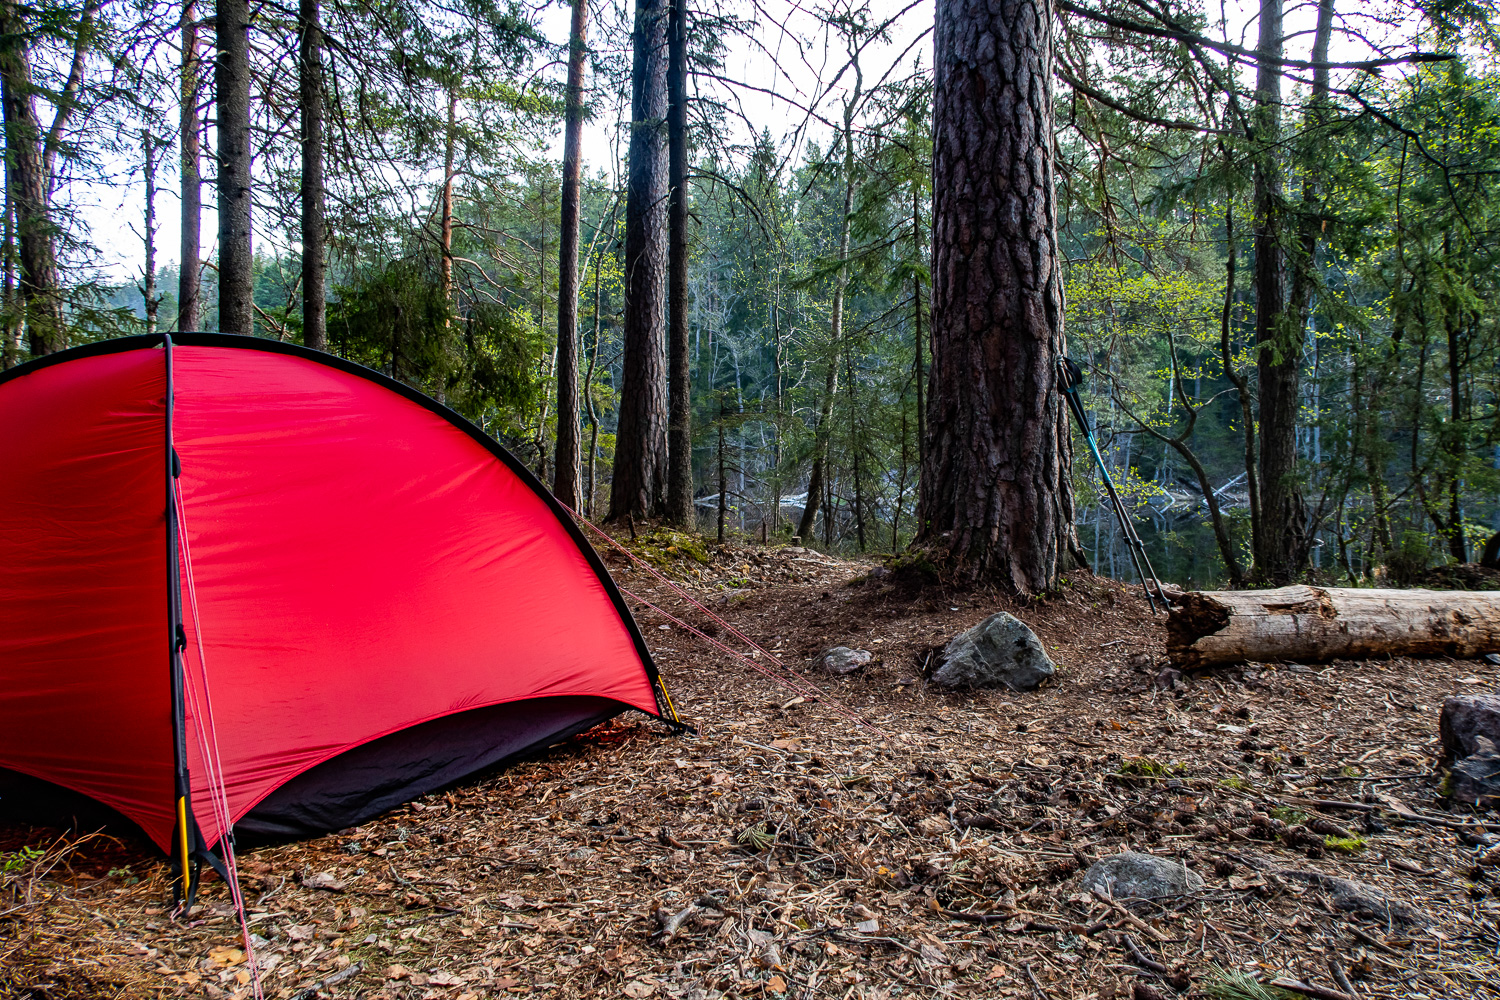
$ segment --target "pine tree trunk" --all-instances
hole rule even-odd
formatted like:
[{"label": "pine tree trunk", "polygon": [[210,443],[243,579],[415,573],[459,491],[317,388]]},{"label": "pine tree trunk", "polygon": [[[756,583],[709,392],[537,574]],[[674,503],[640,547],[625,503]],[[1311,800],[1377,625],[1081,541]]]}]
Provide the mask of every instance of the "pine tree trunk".
[{"label": "pine tree trunk", "polygon": [[[831,421],[838,388],[838,370],[842,346],[847,278],[846,264],[849,252],[854,193],[854,161],[852,145],[852,122],[861,91],[862,80],[857,63],[855,67],[856,79],[855,88],[845,105],[842,141],[844,146],[843,169],[844,190],[833,300],[831,310],[828,368],[819,419],[814,431],[814,452],[806,505],[799,523],[798,534],[805,539],[812,537],[823,485],[828,481],[829,445],[832,429]],[[831,517],[831,511],[825,511],[825,522]]]},{"label": "pine tree trunk", "polygon": [[153,334],[157,331],[159,298],[156,292],[156,279],[155,238],[157,229],[155,204],[156,188],[156,155],[158,148],[156,141],[149,129],[142,129],[144,160],[143,180],[145,188],[144,235],[144,261],[142,290],[145,315],[145,333]]},{"label": "pine tree trunk", "polygon": [[455,173],[457,88],[450,84],[447,94],[447,107],[446,130],[444,134],[444,168],[440,204],[440,240],[441,248],[440,271],[440,284],[445,304],[453,301],[454,287],[452,250],[454,209],[453,192]]},{"label": "pine tree trunk", "polygon": [[586,54],[587,0],[573,0],[565,112],[565,126],[560,213],[558,322],[557,327],[557,404],[553,494],[564,504],[573,509],[580,508],[580,431],[578,387],[578,323],[582,100],[583,77]]},{"label": "pine tree trunk", "polygon": [[302,135],[301,220],[303,312],[303,342],[309,349],[327,351],[325,271],[326,216],[323,165],[323,102],[322,35],[319,0],[300,0],[299,13],[301,39],[299,71]]},{"label": "pine tree trunk", "polygon": [[[831,347],[818,423],[815,429],[814,458],[809,477],[807,496],[796,534],[806,541],[813,538],[817,515],[822,501],[825,479],[825,468],[828,446],[828,435],[831,428],[832,411],[837,392],[838,372],[838,344],[835,340]],[[842,295],[838,293],[835,300],[835,319],[841,316]]]},{"label": "pine tree trunk", "polygon": [[599,421],[592,393],[592,382],[599,358],[601,327],[600,309],[601,301],[601,279],[599,261],[595,258],[595,286],[593,300],[593,345],[589,357],[589,365],[583,382],[583,398],[586,406],[590,428],[590,440],[587,481],[587,516],[592,519],[595,515],[596,481],[596,469],[598,449]]},{"label": "pine tree trunk", "polygon": [[637,0],[633,37],[632,124],[628,164],[624,277],[623,370],[609,519],[648,518],[661,514],[666,498],[667,458],[667,384],[662,342],[665,325],[666,218],[667,168],[663,129],[667,107],[666,79],[667,61],[666,17],[660,0]]},{"label": "pine tree trunk", "polygon": [[195,0],[184,0],[181,15],[181,64],[179,89],[180,111],[180,260],[177,329],[181,331],[196,331],[201,323],[200,285],[201,281],[201,213],[202,199],[200,165],[201,118],[199,108],[202,69],[199,52],[198,9]]},{"label": "pine tree trunk", "polygon": [[1306,563],[1305,512],[1297,481],[1296,431],[1300,400],[1301,332],[1295,315],[1286,308],[1282,171],[1279,163],[1281,67],[1273,61],[1283,53],[1282,0],[1261,0],[1258,51],[1262,58],[1257,77],[1254,143],[1258,149],[1254,160],[1256,337],[1258,347],[1261,522],[1258,530],[1255,573],[1260,582],[1276,585],[1289,583]]},{"label": "pine tree trunk", "polygon": [[[914,336],[914,377],[916,392],[917,444],[917,459],[919,468],[924,457],[925,439],[925,404],[924,393],[926,377],[923,358],[924,342],[922,288],[920,276],[914,272],[912,280],[914,301],[913,308]],[[912,193],[913,228],[916,257],[920,260],[922,241],[920,222],[920,207],[918,190],[914,183]]]},{"label": "pine tree trunk", "polygon": [[53,353],[66,346],[55,253],[54,228],[49,212],[48,180],[43,151],[43,136],[35,104],[27,29],[20,11],[12,0],[0,1],[0,87],[3,97],[9,189],[18,246],[20,304],[23,311],[30,353],[37,356]]},{"label": "pine tree trunk", "polygon": [[251,142],[249,116],[249,0],[217,0],[215,18],[217,53],[215,72],[218,146],[217,185],[219,228],[218,286],[219,290],[219,328],[222,332],[249,336],[254,334],[252,233],[251,228]]},{"label": "pine tree trunk", "polygon": [[688,254],[687,242],[686,53],[686,0],[670,0],[668,88],[669,193],[668,330],[669,384],[668,476],[666,520],[681,527],[692,528],[695,523],[692,454],[687,278]]},{"label": "pine tree trunk", "polygon": [[1448,482],[1448,512],[1446,537],[1450,556],[1460,563],[1468,562],[1468,549],[1463,519],[1460,491],[1463,463],[1468,450],[1468,442],[1460,430],[1465,426],[1463,418],[1462,371],[1461,361],[1463,350],[1461,345],[1459,317],[1454,314],[1458,308],[1456,302],[1446,317],[1450,436],[1447,442],[1449,457],[1447,474]]},{"label": "pine tree trunk", "polygon": [[15,238],[12,205],[9,182],[9,167],[5,166],[3,234],[3,257],[0,263],[3,268],[3,286],[0,291],[3,296],[3,313],[0,317],[0,352],[0,370],[5,370],[19,363],[21,343],[21,323],[17,307],[15,277]]},{"label": "pine tree trunk", "polygon": [[993,584],[1020,594],[1054,589],[1064,556],[1074,544],[1068,427],[1056,384],[1056,359],[1064,353],[1062,281],[1056,235],[1052,102],[1052,14],[1047,0],[937,0],[935,36],[932,346],[919,541],[946,576],[956,581]]}]

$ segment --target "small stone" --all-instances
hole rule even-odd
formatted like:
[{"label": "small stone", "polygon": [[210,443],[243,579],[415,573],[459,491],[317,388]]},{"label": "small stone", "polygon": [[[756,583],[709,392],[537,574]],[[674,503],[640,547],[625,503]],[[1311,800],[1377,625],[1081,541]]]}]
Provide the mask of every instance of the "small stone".
[{"label": "small stone", "polygon": [[854,928],[861,933],[872,934],[879,932],[879,922],[875,919],[868,919],[857,923]]},{"label": "small stone", "polygon": [[1470,756],[1477,751],[1476,737],[1484,736],[1493,744],[1500,744],[1500,694],[1459,694],[1447,698],[1443,704],[1440,716],[1440,736],[1445,759],[1454,760]]},{"label": "small stone", "polygon": [[1151,899],[1183,895],[1203,888],[1205,880],[1178,861],[1132,851],[1126,851],[1100,860],[1090,867],[1084,878],[1085,887],[1098,889],[1118,899],[1132,898]]},{"label": "small stone", "polygon": [[1154,686],[1159,690],[1169,690],[1181,682],[1183,676],[1180,671],[1170,667],[1165,667],[1157,674],[1154,681]]},{"label": "small stone", "polygon": [[998,613],[954,638],[946,647],[940,664],[932,675],[932,682],[951,688],[985,688],[1004,687],[1016,691],[1033,690],[1055,673],[1055,667],[1035,634],[1019,620],[1007,613]]},{"label": "small stone", "polygon": [[314,874],[305,875],[301,878],[301,882],[304,887],[312,889],[319,889],[332,892],[343,892],[346,888],[346,883],[340,880],[330,872],[325,871]]},{"label": "small stone", "polygon": [[1487,653],[1482,656],[1482,660],[1487,664],[1495,666],[1500,666],[1500,654],[1494,653]]},{"label": "small stone", "polygon": [[1322,881],[1327,889],[1334,907],[1342,911],[1368,914],[1382,920],[1391,919],[1398,922],[1413,924],[1431,924],[1432,919],[1429,915],[1405,902],[1390,896],[1375,886],[1343,878],[1325,877]]},{"label": "small stone", "polygon": [[818,664],[824,671],[839,675],[852,673],[872,662],[873,654],[867,650],[838,646],[827,650],[819,657]]},{"label": "small stone", "polygon": [[952,824],[944,817],[934,815],[922,818],[917,824],[919,830],[924,834],[930,836],[936,836],[952,830]]},{"label": "small stone", "polygon": [[1453,763],[1451,795],[1453,799],[1481,808],[1491,808],[1500,806],[1500,755],[1494,743],[1485,735],[1475,735],[1475,752]]}]

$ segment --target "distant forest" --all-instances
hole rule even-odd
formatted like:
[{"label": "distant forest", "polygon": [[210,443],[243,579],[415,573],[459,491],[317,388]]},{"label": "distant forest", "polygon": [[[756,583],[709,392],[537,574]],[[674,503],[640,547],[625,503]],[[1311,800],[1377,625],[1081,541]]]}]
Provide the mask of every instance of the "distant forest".
[{"label": "distant forest", "polygon": [[[448,403],[514,452],[586,516],[685,519],[652,455],[681,432],[696,529],[853,552],[900,553],[922,535],[920,487],[933,415],[953,377],[934,371],[934,246],[990,236],[949,232],[934,215],[934,149],[953,139],[934,65],[944,58],[943,16],[966,17],[962,0],[922,4],[840,0],[781,13],[757,5],[573,2],[570,31],[551,37],[546,7],[493,0],[182,4],[0,1],[0,64],[7,146],[3,317],[5,366],[91,340],[149,331],[221,330],[308,344],[379,370]],[[1500,18],[1488,2],[1323,0],[1284,12],[1280,0],[1252,4],[1239,24],[1217,4],[1147,0],[1008,0],[1036,13],[1050,75],[1040,77],[1053,128],[1045,149],[1063,290],[1059,334],[1085,374],[1081,401],[1162,578],[1195,587],[1307,577],[1356,584],[1409,582],[1431,565],[1479,560],[1500,522]],[[181,213],[188,240],[166,249],[146,234],[137,281],[100,277],[99,233],[84,225],[79,191],[105,184],[128,186],[141,214],[118,224],[151,235],[163,212]],[[1098,574],[1135,578],[1090,452],[1074,425],[1071,476],[1077,555]],[[577,131],[581,122],[610,137],[614,161],[579,170]],[[201,231],[200,203],[219,205],[218,236]],[[777,121],[754,120],[769,91],[781,95]],[[621,499],[624,462],[645,500]],[[734,79],[749,50],[765,78]],[[681,259],[669,253],[672,222],[682,225]],[[624,391],[646,371],[651,392]]]}]

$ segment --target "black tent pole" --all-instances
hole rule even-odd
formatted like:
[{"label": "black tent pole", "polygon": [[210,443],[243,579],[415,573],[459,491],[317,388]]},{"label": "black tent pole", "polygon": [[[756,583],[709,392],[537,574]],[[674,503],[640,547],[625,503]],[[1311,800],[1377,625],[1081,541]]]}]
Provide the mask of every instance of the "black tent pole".
[{"label": "black tent pole", "polygon": [[191,862],[193,856],[189,774],[187,762],[184,682],[182,656],[186,643],[183,617],[176,492],[180,468],[173,437],[174,396],[172,354],[173,346],[170,334],[163,334],[165,370],[166,527],[168,588],[169,663],[174,762],[175,850],[181,867],[174,894],[179,903],[190,905],[194,891]]},{"label": "black tent pole", "polygon": [[[1163,608],[1170,611],[1171,605],[1151,564],[1143,542],[1136,531],[1119,495],[1100,452],[1078,396],[1078,390],[1082,383],[1082,370],[1071,358],[1058,357],[1059,381],[1058,386],[1082,432],[1099,469],[1114,511],[1127,541],[1127,548],[1154,615],[1158,611],[1156,597],[1160,597]],[[1151,584],[1155,584],[1156,598],[1152,593]]]}]

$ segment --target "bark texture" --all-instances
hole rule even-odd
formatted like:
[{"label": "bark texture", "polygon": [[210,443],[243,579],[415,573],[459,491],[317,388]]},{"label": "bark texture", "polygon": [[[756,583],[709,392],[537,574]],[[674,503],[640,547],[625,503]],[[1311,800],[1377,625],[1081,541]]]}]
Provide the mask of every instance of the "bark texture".
[{"label": "bark texture", "polygon": [[181,332],[199,330],[201,319],[200,285],[201,277],[201,132],[200,101],[202,78],[197,5],[194,0],[184,0],[181,16],[182,49],[180,75],[180,261],[177,328]]},{"label": "bark texture", "polygon": [[1305,511],[1297,480],[1296,428],[1300,404],[1301,328],[1294,313],[1287,309],[1283,178],[1279,157],[1281,86],[1280,60],[1283,49],[1282,0],[1261,0],[1258,51],[1262,58],[1257,78],[1254,140],[1257,150],[1254,164],[1256,337],[1258,347],[1261,525],[1256,533],[1255,576],[1265,583],[1284,584],[1294,579],[1306,563]]},{"label": "bark texture", "polygon": [[215,84],[218,141],[217,186],[219,229],[218,272],[220,331],[250,336],[254,332],[251,217],[251,149],[249,115],[249,0],[217,0],[215,16],[216,43]]},{"label": "bark texture", "polygon": [[665,515],[669,522],[686,528],[695,524],[692,454],[687,278],[688,256],[687,238],[686,49],[686,8],[684,0],[670,0],[668,27],[669,246],[668,285],[669,328],[668,333],[669,382],[668,481]]},{"label": "bark texture", "polygon": [[1054,185],[1051,8],[1045,0],[937,0],[935,38],[932,354],[927,411],[927,439],[921,472],[922,518],[917,541],[948,576],[961,581],[992,583],[1021,594],[1054,588],[1063,556],[1073,543],[1073,502],[1069,480],[1071,453],[1065,414],[1055,387],[1055,361],[1064,350],[1062,280],[1058,262]]},{"label": "bark texture", "polygon": [[3,101],[9,190],[15,228],[19,267],[18,287],[30,353],[34,356],[49,354],[67,347],[55,254],[55,224],[49,213],[49,173],[45,161],[43,132],[37,113],[26,28],[19,8],[9,0],[0,4],[0,97]]},{"label": "bark texture", "polygon": [[573,0],[565,112],[565,132],[562,175],[557,350],[557,424],[553,494],[564,504],[576,510],[580,508],[580,438],[578,370],[578,323],[582,93],[586,54],[587,0]]},{"label": "bark texture", "polygon": [[662,0],[637,0],[633,42],[632,93],[632,127],[629,153],[626,203],[624,337],[623,372],[609,519],[653,517],[661,513],[665,501],[667,470],[667,389],[663,340],[665,320],[667,153],[664,130],[667,107],[667,60],[666,13]]},{"label": "bark texture", "polygon": [[303,314],[303,343],[309,348],[322,351],[327,350],[325,270],[326,219],[323,162],[324,143],[323,104],[322,32],[318,0],[300,0],[299,13],[300,42],[299,77],[302,134],[301,219]]},{"label": "bark texture", "polygon": [[1270,590],[1184,593],[1175,603],[1167,622],[1167,654],[1178,668],[1196,668],[1244,662],[1322,662],[1337,659],[1357,660],[1379,656],[1450,656],[1467,659],[1500,649],[1500,592],[1317,588],[1299,585]]}]

